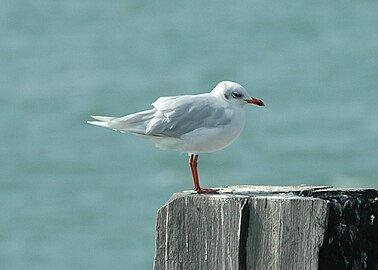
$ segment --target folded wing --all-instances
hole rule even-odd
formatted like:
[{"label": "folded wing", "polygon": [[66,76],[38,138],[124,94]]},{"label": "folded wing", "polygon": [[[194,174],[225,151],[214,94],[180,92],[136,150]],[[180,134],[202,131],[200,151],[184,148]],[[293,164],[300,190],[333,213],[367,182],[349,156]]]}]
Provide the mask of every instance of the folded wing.
[{"label": "folded wing", "polygon": [[208,94],[201,95],[161,97],[151,104],[154,108],[149,110],[136,113],[119,118],[103,117],[93,117],[100,121],[105,120],[106,124],[98,124],[98,122],[89,122],[92,124],[101,125],[123,132],[130,132],[139,135],[180,138],[183,135],[200,128],[208,128],[217,127],[229,124],[231,120],[231,112],[217,102]]}]

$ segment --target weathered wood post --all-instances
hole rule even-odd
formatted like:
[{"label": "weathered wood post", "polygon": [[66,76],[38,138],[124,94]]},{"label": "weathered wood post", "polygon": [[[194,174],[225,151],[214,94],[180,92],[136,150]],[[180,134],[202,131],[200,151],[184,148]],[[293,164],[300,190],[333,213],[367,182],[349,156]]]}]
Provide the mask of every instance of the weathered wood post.
[{"label": "weathered wood post", "polygon": [[175,193],[159,211],[157,219],[156,250],[154,265],[154,270],[193,269],[203,270],[256,269],[289,270],[320,269],[324,270],[351,269],[378,269],[378,224],[376,218],[378,214],[378,191],[371,189],[338,189],[330,187],[307,187],[235,186],[222,188],[220,194],[214,195],[197,194],[190,192]]}]

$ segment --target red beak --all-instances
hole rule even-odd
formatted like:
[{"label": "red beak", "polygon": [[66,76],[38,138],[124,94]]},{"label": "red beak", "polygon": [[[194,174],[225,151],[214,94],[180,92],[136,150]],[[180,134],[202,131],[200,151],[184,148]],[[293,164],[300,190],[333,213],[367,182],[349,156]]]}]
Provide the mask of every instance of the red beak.
[{"label": "red beak", "polygon": [[248,103],[254,104],[260,106],[265,106],[264,102],[261,100],[256,98],[252,98],[248,100],[245,101]]}]

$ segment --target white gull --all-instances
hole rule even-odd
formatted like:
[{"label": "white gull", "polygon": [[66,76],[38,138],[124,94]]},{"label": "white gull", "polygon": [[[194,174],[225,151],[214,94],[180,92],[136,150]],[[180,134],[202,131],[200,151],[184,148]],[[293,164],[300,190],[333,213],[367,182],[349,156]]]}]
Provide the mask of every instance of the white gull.
[{"label": "white gull", "polygon": [[199,193],[216,193],[217,189],[208,189],[200,187],[197,169],[197,162],[199,153],[206,153],[218,151],[228,146],[239,136],[245,125],[245,113],[242,107],[248,103],[260,106],[266,106],[260,99],[251,97],[243,87],[237,83],[229,81],[222,81],[209,93],[194,95],[190,95],[161,97],[151,104],[153,108],[145,111],[139,112],[121,117],[90,116],[99,121],[88,121],[87,123],[112,129],[117,131],[130,133],[152,141],[161,149],[171,149],[189,153],[189,161],[194,183],[194,190]]}]

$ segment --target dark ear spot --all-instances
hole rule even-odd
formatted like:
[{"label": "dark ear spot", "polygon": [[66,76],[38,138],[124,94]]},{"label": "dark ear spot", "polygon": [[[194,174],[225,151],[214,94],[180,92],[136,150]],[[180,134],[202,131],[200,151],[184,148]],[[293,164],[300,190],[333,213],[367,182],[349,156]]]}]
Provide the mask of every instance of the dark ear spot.
[{"label": "dark ear spot", "polygon": [[224,95],[225,99],[229,100],[227,99],[229,99],[229,95],[225,94]]}]

